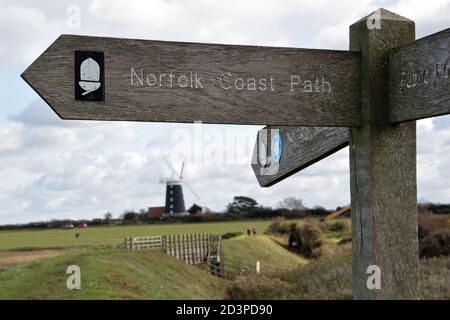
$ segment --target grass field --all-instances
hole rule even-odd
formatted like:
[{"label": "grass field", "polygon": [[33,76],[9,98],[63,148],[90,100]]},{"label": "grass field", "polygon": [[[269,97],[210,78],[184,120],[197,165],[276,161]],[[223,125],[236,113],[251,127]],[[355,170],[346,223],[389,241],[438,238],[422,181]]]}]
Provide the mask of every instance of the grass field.
[{"label": "grass field", "polygon": [[[0,299],[251,299],[351,299],[351,243],[336,245],[340,240],[348,238],[351,229],[349,219],[342,219],[344,228],[336,228],[335,221],[321,227],[322,246],[318,257],[301,256],[294,248],[288,248],[288,235],[276,233],[269,235],[261,235],[271,221],[243,221],[237,222],[101,227],[81,230],[81,239],[74,239],[75,230],[7,231],[0,234],[0,270]],[[245,266],[239,277],[232,279],[218,278],[207,273],[204,265],[188,265],[158,250],[132,252],[98,245],[118,244],[127,236],[204,232],[219,233],[241,231],[248,226],[257,226],[258,236],[240,236],[223,241],[223,261],[230,266]],[[450,299],[450,255],[420,260],[420,273],[421,299]],[[81,269],[82,289],[71,291],[66,288],[66,268],[70,265],[78,265]],[[261,262],[261,274],[254,274],[256,261]],[[23,251],[10,249],[30,247],[37,250]],[[442,228],[442,220],[437,220],[439,227]],[[304,219],[300,224],[308,223]]]},{"label": "grass field", "polygon": [[[179,261],[159,250],[141,251],[134,252],[117,249],[109,249],[82,248],[66,252],[58,256],[25,263],[0,273],[0,299],[223,299],[227,298],[227,289],[232,281],[207,274],[204,265],[188,265]],[[224,240],[224,249],[227,253],[225,257],[227,262],[241,262],[248,265],[254,265],[257,260],[261,261],[262,274],[266,274],[272,270],[288,270],[303,265],[307,261],[274,243],[270,237],[262,235],[255,237],[242,237]],[[77,265],[81,268],[82,285],[81,290],[67,290],[66,285],[66,268],[70,265]]]},{"label": "grass field", "polygon": [[[38,230],[0,231],[0,250],[27,248],[58,248],[83,246],[116,245],[122,243],[125,237],[132,236],[162,235],[169,234],[196,233],[203,233],[222,234],[228,232],[234,232],[243,231],[245,228],[255,226],[259,234],[263,233],[271,222],[270,220],[248,220],[250,221],[199,223],[162,224],[144,225],[120,226],[112,226],[92,227],[85,229],[80,229],[64,230],[60,229]],[[79,240],[74,236],[77,231],[81,234]]]}]

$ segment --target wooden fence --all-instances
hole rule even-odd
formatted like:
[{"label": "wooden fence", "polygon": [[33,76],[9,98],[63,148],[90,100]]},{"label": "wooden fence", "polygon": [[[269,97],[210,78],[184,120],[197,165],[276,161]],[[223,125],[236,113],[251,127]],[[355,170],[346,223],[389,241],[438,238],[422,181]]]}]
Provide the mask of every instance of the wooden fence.
[{"label": "wooden fence", "polygon": [[239,276],[247,275],[256,273],[254,269],[241,263],[233,263],[229,262],[225,263],[222,259],[218,259],[218,256],[208,256],[206,263],[206,268],[207,272],[219,277],[229,279],[233,279]]},{"label": "wooden fence", "polygon": [[208,256],[220,254],[220,250],[221,236],[209,234],[181,234],[177,235],[150,236],[144,237],[126,237],[124,247],[129,250],[146,250],[159,249],[176,258],[183,261],[188,264],[198,264],[206,262]]},{"label": "wooden fence", "polygon": [[158,249],[162,249],[163,243],[163,237],[161,236],[148,236],[146,237],[129,237],[125,238],[125,249],[132,250],[145,250]]},{"label": "wooden fence", "polygon": [[164,236],[164,245],[163,250],[165,250],[168,255],[176,257],[177,259],[189,264],[197,264],[204,263],[209,255],[214,251],[220,236],[209,234],[183,234],[179,235],[168,235]]},{"label": "wooden fence", "polygon": [[172,256],[188,264],[198,264],[205,263],[207,272],[219,277],[230,279],[247,274],[254,273],[254,269],[239,263],[224,263],[222,253],[222,240],[220,235],[204,234],[180,234],[176,235],[151,236],[139,237],[126,237],[124,245],[125,249],[134,251],[139,250],[163,250],[167,255]]}]

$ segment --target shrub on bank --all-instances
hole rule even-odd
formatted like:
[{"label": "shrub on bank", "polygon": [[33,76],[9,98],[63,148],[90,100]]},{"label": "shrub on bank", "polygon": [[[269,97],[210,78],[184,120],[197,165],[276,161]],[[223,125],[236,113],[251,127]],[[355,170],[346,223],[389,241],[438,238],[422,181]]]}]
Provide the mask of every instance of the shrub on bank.
[{"label": "shrub on bank", "polygon": [[439,232],[433,233],[425,237],[419,241],[419,246],[420,258],[428,258],[442,256],[450,256],[450,232],[446,231],[441,231]]},{"label": "shrub on bank", "polygon": [[322,231],[317,222],[313,221],[306,221],[303,223],[299,223],[291,226],[289,238],[289,246],[297,249],[299,253],[307,257],[315,258],[320,256],[320,248],[323,242],[321,238],[322,234]]},{"label": "shrub on bank", "polygon": [[419,248],[420,258],[428,258],[442,256],[450,256],[450,232],[447,226],[448,226],[445,216],[439,216],[429,213],[423,213],[418,216],[419,223],[418,228]]},{"label": "shrub on bank", "polygon": [[330,223],[328,227],[329,230],[333,232],[342,232],[346,230],[347,229],[347,225],[344,221],[340,220],[338,220],[333,223]]},{"label": "shrub on bank", "polygon": [[[282,218],[278,218],[272,223],[271,223],[265,232],[265,234],[282,235],[288,235],[291,229],[290,225],[292,224],[286,222],[284,218],[280,217]],[[296,223],[291,223],[294,224]]]},{"label": "shrub on bank", "polygon": [[262,299],[266,300],[279,299],[291,299],[295,300],[314,299],[352,299],[351,278],[351,251],[348,247],[341,250],[332,256],[325,256],[313,261],[306,265],[287,272],[277,272],[271,275],[242,277],[232,282],[227,291],[229,298],[233,300],[249,300]]},{"label": "shrub on bank", "polygon": [[294,293],[294,285],[284,281],[276,277],[262,276],[252,276],[238,277],[227,289],[228,298],[232,300],[280,300],[295,299]]}]

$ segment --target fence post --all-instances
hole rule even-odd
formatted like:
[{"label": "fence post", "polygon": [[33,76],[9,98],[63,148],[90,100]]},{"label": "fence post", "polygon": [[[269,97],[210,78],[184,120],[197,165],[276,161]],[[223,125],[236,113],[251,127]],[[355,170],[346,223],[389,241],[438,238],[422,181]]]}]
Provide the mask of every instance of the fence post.
[{"label": "fence post", "polygon": [[219,263],[221,260],[221,253],[222,249],[221,251],[222,241],[222,237],[223,236],[219,235],[217,247],[217,255]]},{"label": "fence post", "polygon": [[[416,172],[416,122],[412,121],[393,125],[389,124],[389,73],[388,50],[415,39],[414,22],[384,9],[380,9],[350,26],[350,50],[361,52],[362,127],[350,128],[350,180],[351,184],[353,273],[352,280],[354,299],[417,299],[419,294],[417,211]],[[368,285],[371,275],[370,270],[377,270],[381,285],[379,289]]]}]

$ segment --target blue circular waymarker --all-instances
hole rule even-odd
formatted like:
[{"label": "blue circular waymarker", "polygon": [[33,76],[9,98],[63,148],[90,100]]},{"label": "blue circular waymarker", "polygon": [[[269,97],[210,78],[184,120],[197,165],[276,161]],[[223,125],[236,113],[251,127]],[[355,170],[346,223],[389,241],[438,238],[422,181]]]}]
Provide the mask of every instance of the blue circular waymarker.
[{"label": "blue circular waymarker", "polygon": [[272,137],[272,144],[271,153],[272,163],[276,163],[275,164],[280,162],[282,154],[283,146],[281,135],[277,131]]}]

